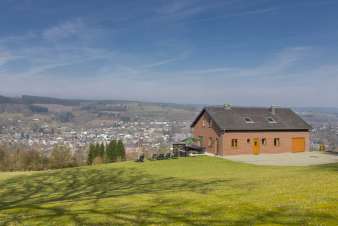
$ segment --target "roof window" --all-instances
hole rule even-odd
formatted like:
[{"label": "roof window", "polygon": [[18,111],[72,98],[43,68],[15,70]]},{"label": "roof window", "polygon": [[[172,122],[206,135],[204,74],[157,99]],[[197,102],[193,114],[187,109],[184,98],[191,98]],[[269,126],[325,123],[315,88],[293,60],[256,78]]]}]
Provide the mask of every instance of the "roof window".
[{"label": "roof window", "polygon": [[254,122],[251,118],[247,117],[245,117],[245,122],[248,123],[254,123]]},{"label": "roof window", "polygon": [[271,117],[268,117],[267,119],[269,123],[277,123],[277,121]]}]

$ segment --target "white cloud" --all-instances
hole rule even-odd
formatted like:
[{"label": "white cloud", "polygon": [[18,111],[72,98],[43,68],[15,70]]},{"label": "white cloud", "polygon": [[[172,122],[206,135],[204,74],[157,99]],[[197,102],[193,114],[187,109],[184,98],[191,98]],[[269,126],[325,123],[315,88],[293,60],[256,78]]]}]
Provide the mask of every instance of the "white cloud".
[{"label": "white cloud", "polygon": [[144,68],[149,69],[158,67],[176,62],[183,60],[188,57],[188,53],[187,51],[183,51],[182,53],[176,55],[176,56],[161,60],[147,64],[143,65],[142,68]]},{"label": "white cloud", "polygon": [[191,70],[181,71],[181,75],[182,74],[189,76],[205,76],[203,75],[222,77],[228,78],[233,77],[239,78],[246,77],[253,77],[257,78],[269,76],[270,77],[276,77],[286,75],[290,72],[287,72],[300,61],[305,59],[309,54],[313,54],[310,51],[311,47],[294,47],[284,49],[273,56],[270,57],[262,63],[257,65],[253,67],[230,67],[230,66],[211,68],[206,68],[198,70]]},{"label": "white cloud", "polygon": [[155,19],[157,20],[161,19],[168,20],[172,20],[177,21],[184,20],[188,18],[191,18],[204,13],[211,10],[216,10],[222,8],[223,8],[225,3],[221,1],[219,2],[214,1],[212,2],[208,1],[190,0],[175,0],[173,1],[168,1],[164,4],[159,7],[155,10],[156,15],[160,17]]},{"label": "white cloud", "polygon": [[64,23],[57,25],[58,26],[53,26],[43,31],[42,36],[47,40],[52,41],[56,41],[68,38],[79,34],[85,27],[85,25],[81,19],[75,19],[77,20],[68,21]]},{"label": "white cloud", "polygon": [[174,1],[170,1],[163,5],[155,11],[159,14],[162,15],[166,15],[185,16],[190,16],[196,14],[197,14],[202,11],[203,11],[203,7],[198,6],[197,2],[192,0],[178,0],[180,1],[175,0]]}]

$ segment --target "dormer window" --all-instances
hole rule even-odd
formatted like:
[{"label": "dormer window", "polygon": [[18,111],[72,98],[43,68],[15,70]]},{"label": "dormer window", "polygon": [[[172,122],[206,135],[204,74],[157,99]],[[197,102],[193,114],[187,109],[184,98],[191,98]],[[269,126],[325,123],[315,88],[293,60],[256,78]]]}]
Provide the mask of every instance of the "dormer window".
[{"label": "dormer window", "polygon": [[254,122],[251,118],[247,117],[245,119],[246,124],[247,123],[254,123]]},{"label": "dormer window", "polygon": [[271,117],[268,117],[267,119],[269,123],[276,123],[278,122]]}]

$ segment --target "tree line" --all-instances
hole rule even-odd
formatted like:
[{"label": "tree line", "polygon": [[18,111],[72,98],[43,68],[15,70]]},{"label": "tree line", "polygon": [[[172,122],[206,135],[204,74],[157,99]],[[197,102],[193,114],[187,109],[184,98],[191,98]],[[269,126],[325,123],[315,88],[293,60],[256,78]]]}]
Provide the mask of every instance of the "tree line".
[{"label": "tree line", "polygon": [[87,161],[88,165],[104,163],[108,163],[121,161],[125,161],[126,159],[126,154],[124,145],[122,141],[120,140],[113,140],[106,144],[102,143],[90,144],[89,148]]},{"label": "tree line", "polygon": [[51,151],[47,152],[39,148],[34,148],[21,145],[0,145],[0,171],[33,171],[52,169],[56,169],[70,167],[74,167],[84,165],[86,157],[82,151],[72,152],[69,147],[61,145],[56,145]]},{"label": "tree line", "polygon": [[126,161],[126,154],[124,145],[121,140],[113,140],[106,145],[102,143],[90,144],[89,148],[73,151],[67,146],[61,145],[57,145],[52,148],[52,150],[46,151],[39,147],[31,147],[26,145],[16,144],[0,144],[0,171],[34,171],[72,167],[80,166],[90,164],[88,165],[103,163],[108,163],[122,161]]}]

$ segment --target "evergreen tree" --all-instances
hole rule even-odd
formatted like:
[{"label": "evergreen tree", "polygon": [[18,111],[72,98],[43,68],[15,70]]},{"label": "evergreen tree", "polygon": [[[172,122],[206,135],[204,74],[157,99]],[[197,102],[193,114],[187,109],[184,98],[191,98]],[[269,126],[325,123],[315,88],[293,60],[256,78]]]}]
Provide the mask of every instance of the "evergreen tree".
[{"label": "evergreen tree", "polygon": [[103,160],[105,156],[105,147],[104,143],[101,143],[100,147],[99,148],[98,156],[100,156]]},{"label": "evergreen tree", "polygon": [[125,147],[122,141],[121,142],[121,155],[122,161],[126,161],[126,152]]},{"label": "evergreen tree", "polygon": [[116,150],[118,158],[121,161],[125,161],[126,159],[125,148],[123,143],[122,140],[119,140],[117,143],[117,149],[116,147],[117,151]]},{"label": "evergreen tree", "polygon": [[95,149],[94,154],[94,160],[98,155],[99,157],[100,149],[100,144],[98,143],[96,143],[95,147],[94,151]]},{"label": "evergreen tree", "polygon": [[115,152],[116,157],[116,161],[120,161],[121,160],[120,156],[121,158],[120,147],[120,141],[119,139],[116,143]]},{"label": "evergreen tree", "polygon": [[116,141],[115,140],[111,140],[109,144],[107,145],[106,150],[106,162],[113,162],[114,160],[114,149],[116,145]]},{"label": "evergreen tree", "polygon": [[110,146],[111,142],[109,142],[106,146],[105,158],[105,162],[109,163],[112,162],[111,155],[111,144]]},{"label": "evergreen tree", "polygon": [[95,157],[95,146],[94,144],[90,144],[88,153],[88,157],[87,161],[88,165],[92,165],[93,163],[93,161]]},{"label": "evergreen tree", "polygon": [[117,148],[117,144],[116,140],[112,140],[111,143],[111,157],[113,162],[116,162],[118,158]]},{"label": "evergreen tree", "polygon": [[97,144],[91,144],[89,149],[88,158],[88,164],[99,164],[104,162],[105,154],[105,147],[104,143],[98,144],[100,143],[95,143]]}]

